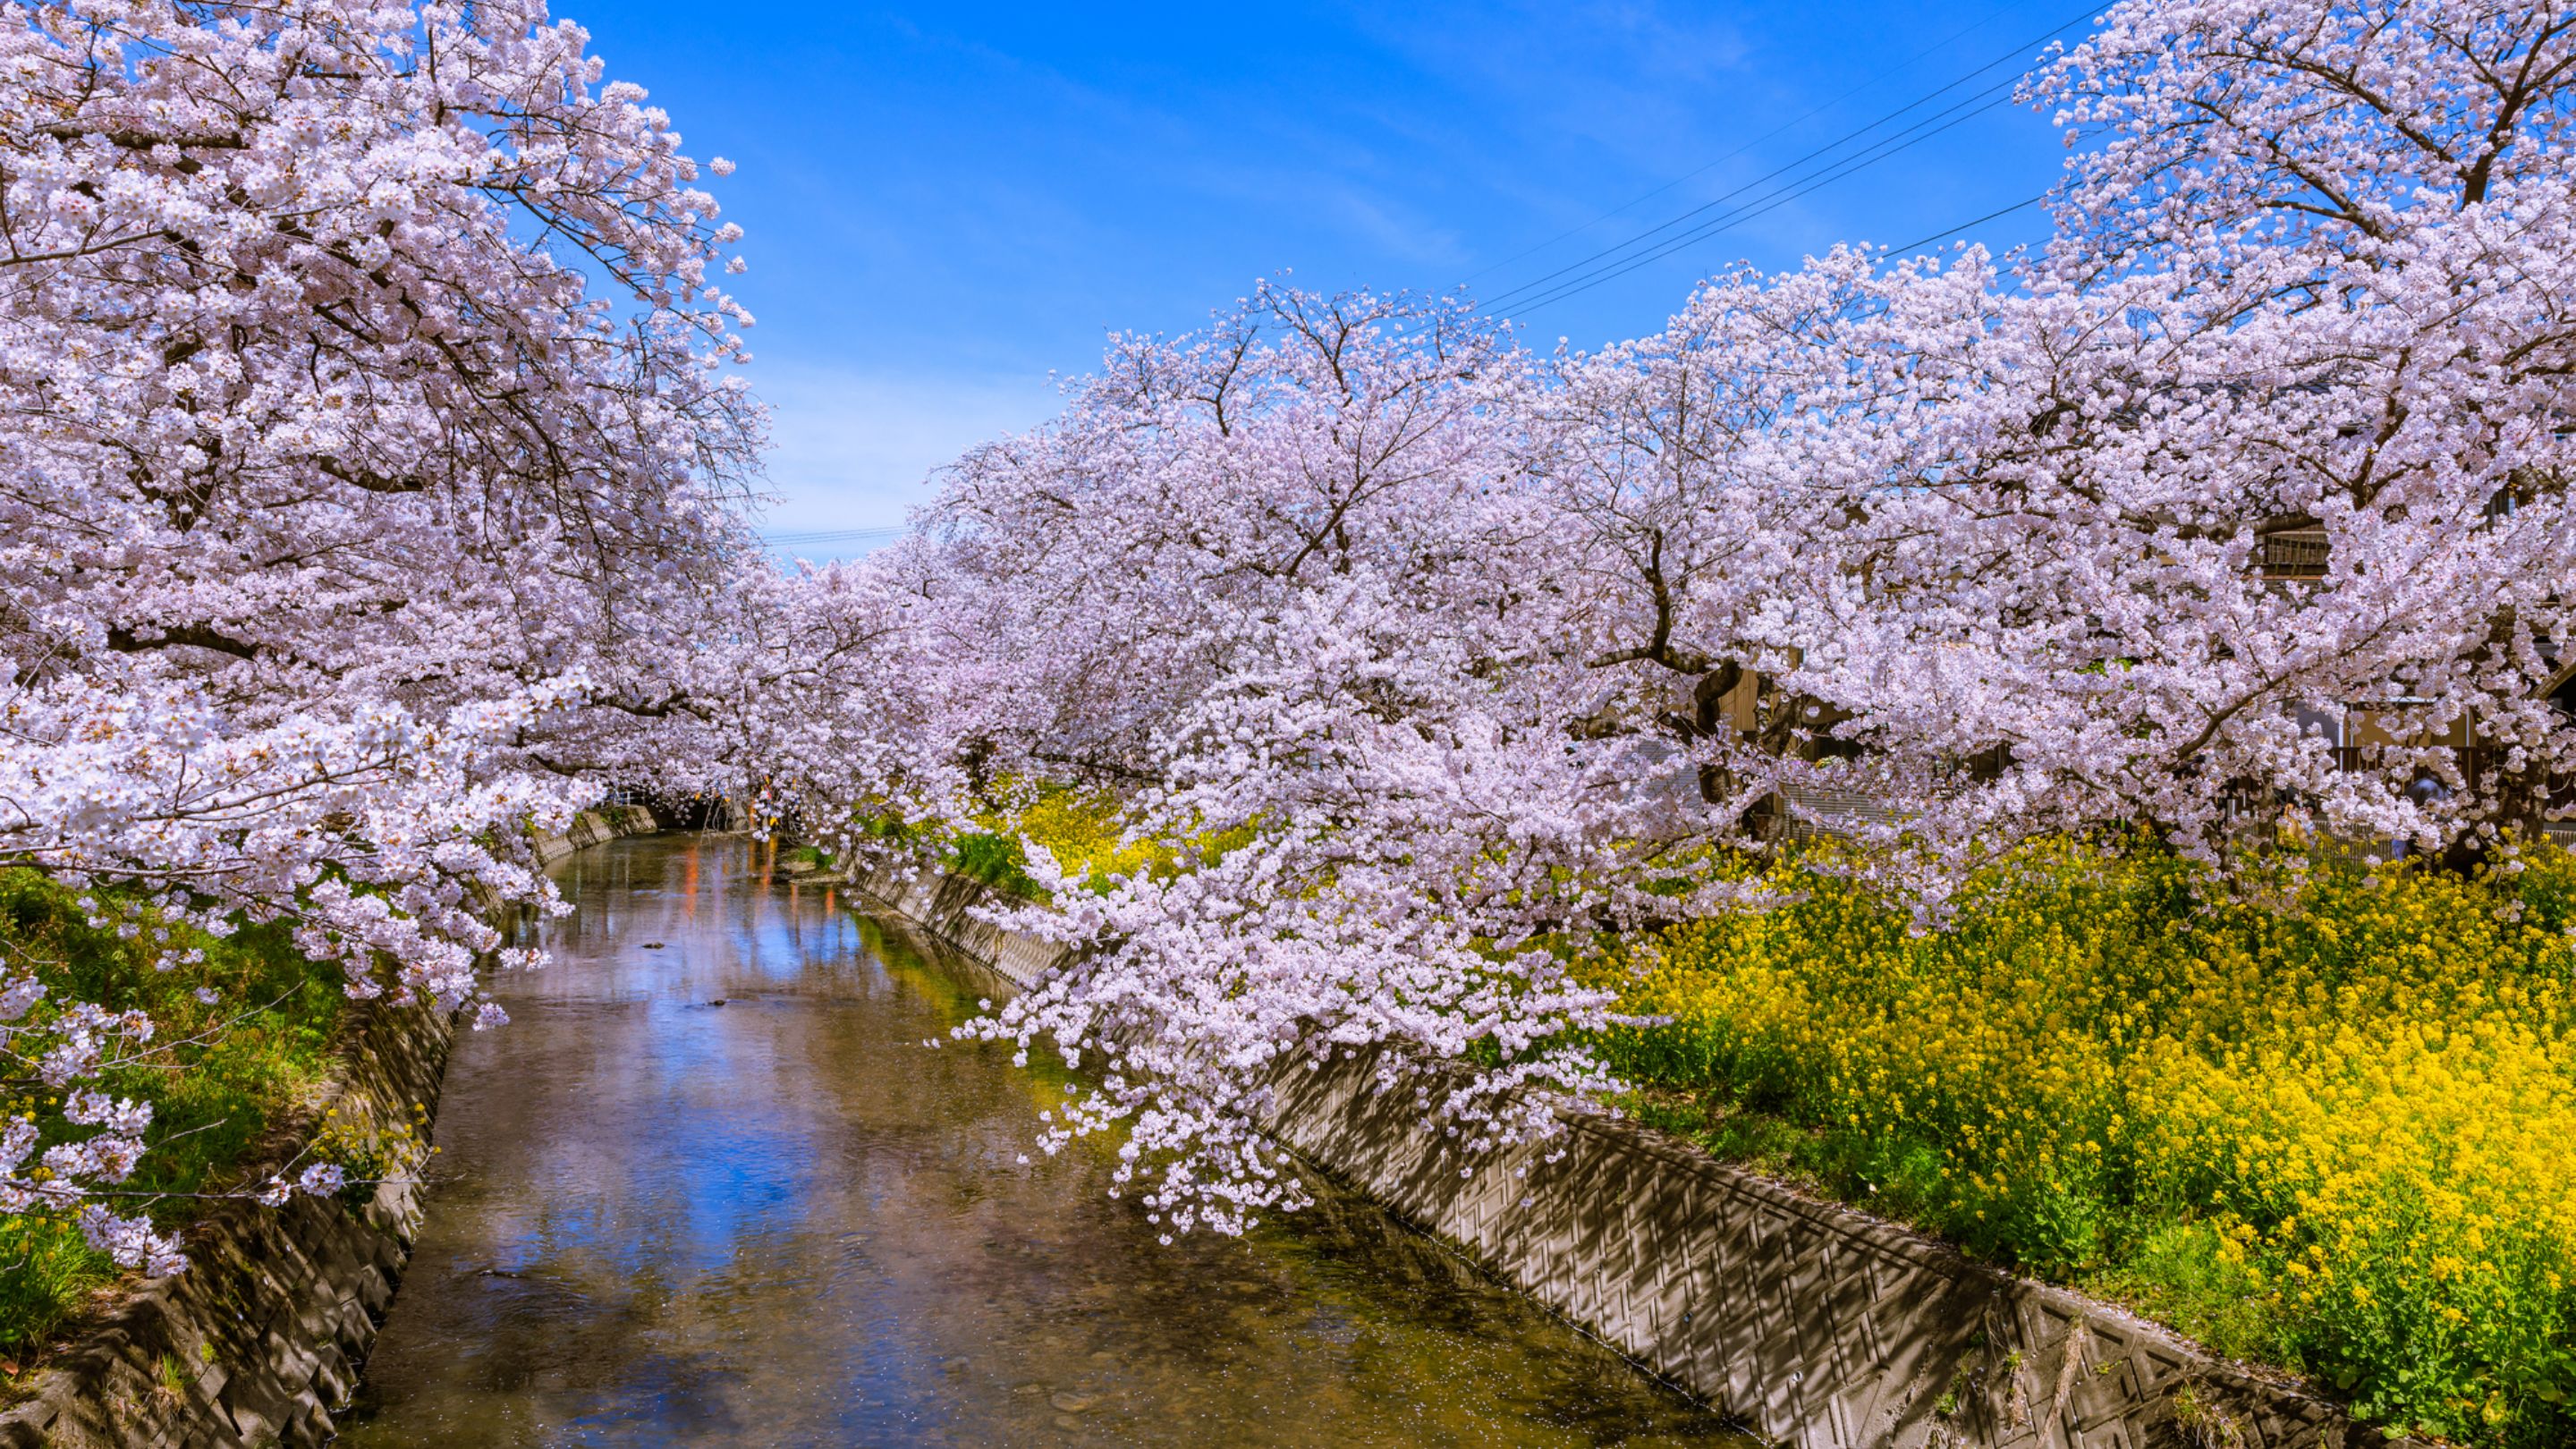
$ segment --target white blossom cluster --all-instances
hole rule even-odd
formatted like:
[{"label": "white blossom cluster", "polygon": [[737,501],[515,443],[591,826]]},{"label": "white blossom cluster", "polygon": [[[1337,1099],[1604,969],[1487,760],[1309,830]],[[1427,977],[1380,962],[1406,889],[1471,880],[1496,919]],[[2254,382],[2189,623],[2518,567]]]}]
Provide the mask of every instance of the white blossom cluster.
[{"label": "white blossom cluster", "polygon": [[2576,667],[2576,515],[2567,496],[2576,411],[2576,31],[2560,7],[2479,0],[2129,0],[2025,84],[2026,100],[2056,109],[2071,148],[2051,241],[2032,253],[1900,257],[1843,247],[1781,277],[1734,270],[1699,287],[1663,332],[1593,353],[1534,354],[1463,302],[1263,289],[1193,337],[1122,337],[1051,425],[977,449],[950,470],[917,538],[870,564],[911,605],[904,633],[949,770],[865,797],[800,783],[809,819],[853,807],[960,816],[960,782],[1060,779],[1122,791],[1139,834],[1181,846],[1177,871],[1078,883],[1033,851],[1060,910],[1014,912],[1014,923],[1081,949],[1071,968],[968,1030],[1096,1068],[1050,1120],[1051,1140],[1123,1122],[1148,1207],[1173,1228],[1235,1228],[1297,1192],[1256,1129],[1282,1075],[1354,1054],[1462,1150],[1540,1137],[1603,1081],[1579,1043],[1610,1005],[1565,968],[1602,937],[1732,904],[1711,861],[1812,826],[1846,833],[1933,918],[1964,873],[2034,836],[2122,825],[2203,857],[2282,830],[2495,861],[2567,808],[2576,723],[2552,696]]},{"label": "white blossom cluster", "polygon": [[[342,966],[349,995],[499,1016],[475,974],[501,943],[496,907],[560,908],[526,845],[619,780],[709,780],[722,767],[691,684],[736,677],[695,642],[736,637],[730,580],[756,558],[743,513],[763,419],[734,378],[749,315],[717,286],[735,239],[665,115],[586,52],[588,36],[532,0],[414,5],[296,0],[277,6],[72,0],[15,10],[0,37],[0,691],[0,866],[30,866],[93,895],[93,922],[181,964],[168,932],[283,919],[304,951]],[[24,1074],[62,1089],[60,1123],[10,1123],[0,1209],[74,1207],[93,1244],[157,1273],[179,1261],[126,1197],[85,1197],[127,1179],[150,1133],[148,1115],[78,1089],[107,1068],[157,1052],[149,1020],[58,999]],[[0,983],[0,1010],[23,1017],[43,988],[25,974]],[[315,1170],[300,1190],[335,1191],[333,1173]]]},{"label": "white blossom cluster", "polygon": [[[1613,999],[1578,968],[1606,937],[1744,903],[1716,861],[1829,826],[1934,915],[1963,873],[2034,836],[2124,824],[2202,856],[2276,827],[2496,860],[2566,807],[2576,734],[2563,708],[2576,530],[2567,495],[2576,355],[2576,32],[2555,7],[2488,0],[2127,0],[2025,85],[2071,144],[2050,242],[2022,255],[1835,250],[1781,277],[1731,270],[1697,288],[1662,332],[1595,352],[1534,352],[1465,301],[1260,290],[1192,337],[1121,337],[1053,423],[960,459],[906,541],[856,564],[776,572],[744,523],[763,417],[733,377],[750,317],[721,289],[735,240],[666,117],[532,0],[462,6],[65,2],[0,34],[0,860],[87,890],[98,925],[179,965],[167,930],[281,919],[359,995],[499,1015],[477,984],[497,905],[560,909],[525,844],[615,784],[717,792],[856,855],[908,862],[1016,781],[1109,787],[1177,866],[1093,882],[1032,851],[1059,908],[1010,918],[1078,949],[1070,968],[968,1030],[1083,1065],[1046,1140],[1122,1125],[1129,1187],[1167,1230],[1236,1229],[1299,1193],[1257,1128],[1286,1076],[1351,1058],[1474,1164],[1498,1144],[1545,1141],[1609,1084],[1582,1045]],[[109,1252],[166,1268],[168,1245],[89,1194],[131,1172],[150,1122],[84,1088],[114,1061],[161,1049],[145,1020],[39,995],[27,972],[0,976],[0,1008],[57,1022],[21,1066],[66,1091],[63,1122],[0,1126],[7,1190],[82,1213]],[[264,1192],[336,1192],[348,1179],[319,1165]]]}]

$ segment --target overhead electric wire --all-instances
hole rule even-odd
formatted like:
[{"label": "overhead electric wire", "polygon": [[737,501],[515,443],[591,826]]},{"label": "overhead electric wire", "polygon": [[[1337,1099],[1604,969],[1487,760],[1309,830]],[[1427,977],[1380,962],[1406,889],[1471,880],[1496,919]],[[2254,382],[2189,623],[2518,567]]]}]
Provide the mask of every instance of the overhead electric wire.
[{"label": "overhead electric wire", "polygon": [[1469,275],[1465,280],[1470,283],[1566,240],[1688,182],[1768,140],[1785,133],[1971,33],[1993,23],[2014,8],[2008,4],[1911,55],[1894,66],[1888,67],[1808,110],[1687,173],[1639,195],[1579,225]]},{"label": "overhead electric wire", "polygon": [[2045,201],[2049,193],[2044,191],[2020,201],[1973,219],[1890,248],[1891,253],[1907,253],[1921,247]]},{"label": "overhead electric wire", "polygon": [[1900,142],[1893,136],[1867,152],[1749,202],[1643,254],[1623,258],[1547,289],[1542,295],[1509,306],[1513,315],[1523,315],[1620,277],[1726,231],[1926,141],[2006,102],[2009,97],[1997,97],[1921,134]]},{"label": "overhead electric wire", "polygon": [[[1558,299],[1557,293],[1568,296],[1580,288],[1567,289],[1567,283],[1558,280],[1593,267],[1585,276],[1606,280],[1629,269],[1624,264],[1631,258],[1618,258],[1620,254],[1650,243],[1654,244],[1653,255],[1635,259],[1641,263],[1667,255],[1678,248],[1668,243],[1653,243],[1653,239],[1677,227],[1691,223],[1694,219],[1778,178],[1826,157],[1831,153],[1975,79],[2001,65],[2028,58],[2033,48],[2044,43],[2071,27],[2089,20],[2092,12],[2088,9],[1934,89],[1870,121],[1819,147],[1725,193],[1621,241],[1483,301],[1480,305],[1489,310],[1501,310],[1510,304],[1510,299],[1536,293],[1548,294],[1543,301],[1526,304],[1533,307]],[[1790,184],[1802,188],[1792,195],[1802,195],[1814,186],[1846,176],[1866,165],[1904,148],[1900,146],[1854,165],[1849,164],[1855,157],[1828,164],[1831,174],[1811,177]],[[2016,76],[2003,82],[1984,88],[1966,102],[1957,103],[1897,133],[1903,136],[1984,97],[1993,95],[2018,81]],[[1735,224],[1792,197],[1775,194],[1735,209],[1744,214],[1734,216],[1725,225]],[[1681,240],[1680,245],[1688,245],[1724,229],[1724,224],[1713,228],[1703,225]],[[1872,148],[1884,147],[1894,136],[1870,143]],[[1594,268],[1594,264],[1603,262],[1618,257],[1608,268]],[[1746,210],[1757,205],[1760,209]]]},{"label": "overhead electric wire", "polygon": [[877,527],[861,529],[815,530],[761,534],[763,545],[774,548],[788,548],[896,537],[907,531],[901,527]]},{"label": "overhead electric wire", "polygon": [[[1742,195],[1812,163],[1923,102],[1918,100],[1766,173],[1633,236],[1488,299],[1485,305],[1496,306],[1516,295],[1548,289],[1559,278],[1614,257],[1719,207]],[[2015,83],[2015,78],[1991,85],[1895,134],[1902,136],[1956,111],[1962,106],[1988,98]],[[1871,143],[1871,147],[1883,145],[1887,137]],[[1956,89],[1957,81],[1942,90]],[[1843,162],[1827,162],[1829,167]]]},{"label": "overhead electric wire", "polygon": [[[1734,197],[1817,160],[2001,65],[2025,58],[2032,48],[2090,17],[2088,10],[1956,77],[1946,83],[1753,180],[1629,238],[1498,295],[1505,297],[1537,289],[1544,283],[1625,250],[1727,202]],[[1991,86],[1979,94],[1990,94],[2000,86]]]}]

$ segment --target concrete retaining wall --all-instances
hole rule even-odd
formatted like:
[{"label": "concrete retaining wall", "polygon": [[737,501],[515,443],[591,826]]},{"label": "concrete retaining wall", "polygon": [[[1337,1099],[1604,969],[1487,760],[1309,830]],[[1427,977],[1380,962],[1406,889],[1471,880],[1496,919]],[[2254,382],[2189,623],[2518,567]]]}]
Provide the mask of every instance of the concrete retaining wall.
[{"label": "concrete retaining wall", "polygon": [[[1272,1132],[1326,1171],[1454,1245],[1503,1280],[1769,1439],[1805,1449],[1911,1449],[1967,1445],[2017,1449],[2254,1449],[2359,1449],[2386,1441],[2316,1396],[2259,1378],[2121,1310],[1974,1263],[1934,1239],[1838,1205],[1810,1200],[1666,1135],[1606,1116],[1574,1121],[1553,1164],[1527,1148],[1469,1163],[1423,1129],[1410,1094],[1371,1090],[1363,1062],[1293,1075]],[[858,889],[929,936],[1025,987],[1058,964],[1057,948],[972,918],[988,893],[975,881],[861,879]]]},{"label": "concrete retaining wall", "polygon": [[585,848],[622,836],[650,833],[658,829],[649,809],[640,805],[610,805],[576,815],[563,834],[539,836],[535,844],[538,857],[548,863]]},{"label": "concrete retaining wall", "polygon": [[[424,1214],[417,1184],[407,1178],[383,1182],[362,1206],[301,1196],[275,1210],[236,1200],[220,1204],[184,1234],[192,1266],[183,1274],[139,1284],[90,1316],[74,1338],[34,1373],[24,1398],[0,1413],[0,1447],[53,1445],[61,1449],[189,1449],[325,1442],[395,1291]],[[309,1116],[281,1127],[251,1155],[253,1181],[290,1159],[325,1110],[336,1110],[342,1123],[371,1127],[416,1123],[423,1137],[438,1095],[454,1027],[451,1016],[424,1008],[355,1003],[340,1068]],[[655,823],[642,807],[611,807],[577,817],[565,835],[540,839],[537,852],[548,861],[615,836],[651,832]]]},{"label": "concrete retaining wall", "polygon": [[[131,1292],[36,1376],[32,1397],[0,1416],[0,1444],[78,1446],[317,1444],[329,1436],[331,1408],[346,1401],[375,1328],[388,1306],[422,1215],[416,1187],[408,1181],[383,1183],[363,1208],[303,1196],[276,1210],[238,1201],[224,1203],[186,1234],[191,1268]],[[453,1027],[449,1016],[418,1007],[381,1010],[361,1004],[346,1068],[327,1102],[347,1119],[399,1122],[435,1101]],[[292,1141],[279,1141],[261,1156],[274,1163],[292,1154]]]}]

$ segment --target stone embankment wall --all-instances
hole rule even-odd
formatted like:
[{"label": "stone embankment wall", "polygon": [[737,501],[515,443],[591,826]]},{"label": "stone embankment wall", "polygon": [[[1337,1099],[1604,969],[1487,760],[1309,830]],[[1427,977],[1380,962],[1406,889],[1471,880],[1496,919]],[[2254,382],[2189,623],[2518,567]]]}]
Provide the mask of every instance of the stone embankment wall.
[{"label": "stone embankment wall", "polygon": [[[1412,1094],[1372,1090],[1363,1062],[1292,1076],[1271,1131],[1332,1176],[1366,1193],[1659,1375],[1687,1389],[1766,1438],[1805,1449],[2145,1449],[2166,1445],[2205,1449],[2361,1449],[2384,1441],[2320,1398],[2255,1376],[2119,1309],[1971,1262],[1937,1240],[1839,1205],[1812,1200],[1665,1135],[1608,1116],[1579,1118],[1546,1150],[1517,1149],[1471,1164],[1423,1129]],[[882,908],[1024,988],[1057,963],[1058,948],[973,918],[988,893],[972,880],[908,881],[888,876],[856,882]]]},{"label": "stone embankment wall", "polygon": [[540,836],[535,843],[539,860],[549,863],[580,850],[618,837],[652,832],[658,827],[649,809],[640,805],[610,805],[576,815],[563,834]]},{"label": "stone embankment wall", "polygon": [[[363,1205],[300,1196],[278,1210],[236,1200],[220,1204],[185,1234],[191,1265],[187,1272],[137,1285],[89,1317],[73,1339],[34,1372],[25,1397],[0,1413],[0,1448],[141,1449],[320,1444],[332,1437],[332,1412],[347,1402],[369,1345],[392,1299],[424,1214],[417,1182],[407,1178],[383,1182]],[[453,1031],[453,1017],[421,1007],[395,1008],[364,1002],[353,1007],[342,1064],[309,1118],[283,1126],[253,1155],[255,1180],[290,1159],[326,1110],[347,1122],[425,1127],[437,1099]],[[642,807],[611,807],[578,816],[565,835],[540,839],[538,854],[549,861],[616,836],[651,832],[655,822]]]}]

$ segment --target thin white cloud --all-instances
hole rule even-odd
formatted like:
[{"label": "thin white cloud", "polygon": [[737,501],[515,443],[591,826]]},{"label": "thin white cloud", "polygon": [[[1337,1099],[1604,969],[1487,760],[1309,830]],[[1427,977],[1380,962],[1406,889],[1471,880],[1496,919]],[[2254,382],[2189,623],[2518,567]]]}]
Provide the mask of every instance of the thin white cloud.
[{"label": "thin white cloud", "polygon": [[901,525],[909,508],[927,500],[929,474],[980,442],[1038,424],[1061,406],[1053,381],[1035,370],[1022,374],[895,375],[888,372],[783,363],[761,363],[753,370],[754,391],[772,408],[773,448],[768,458],[769,490],[775,500],[761,521],[768,532],[864,529]]}]

